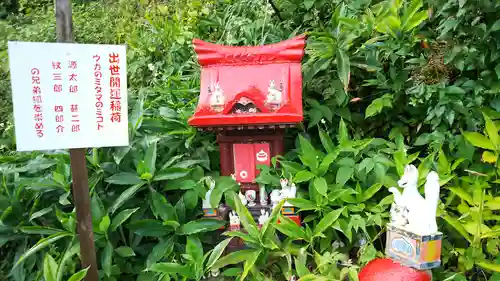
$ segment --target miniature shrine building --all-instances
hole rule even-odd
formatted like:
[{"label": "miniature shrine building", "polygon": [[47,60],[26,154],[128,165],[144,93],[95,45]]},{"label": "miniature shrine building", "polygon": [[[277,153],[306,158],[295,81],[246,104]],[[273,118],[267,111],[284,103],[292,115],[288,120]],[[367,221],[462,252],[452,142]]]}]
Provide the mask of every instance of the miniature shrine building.
[{"label": "miniature shrine building", "polygon": [[234,175],[244,194],[248,189],[258,192],[259,187],[255,180],[259,172],[257,165],[270,165],[272,156],[283,155],[284,129],[303,122],[302,91],[302,75],[301,62],[304,55],[305,36],[303,35],[284,41],[264,46],[238,47],[214,44],[195,39],[193,43],[201,69],[201,81],[199,101],[195,112],[188,122],[192,126],[217,133],[217,141],[220,147],[221,176]]}]

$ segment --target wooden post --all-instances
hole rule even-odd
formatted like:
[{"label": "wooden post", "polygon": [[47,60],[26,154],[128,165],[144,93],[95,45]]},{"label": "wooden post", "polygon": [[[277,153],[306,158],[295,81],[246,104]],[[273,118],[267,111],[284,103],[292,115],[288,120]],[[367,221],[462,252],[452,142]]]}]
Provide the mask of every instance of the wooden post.
[{"label": "wooden post", "polygon": [[[85,148],[79,148],[77,149],[70,149],[70,157],[72,180],[72,184],[73,200],[75,204],[77,224],[77,230],[80,243],[81,266],[84,268],[90,267],[84,280],[87,281],[99,281],[94,241],[91,212],[88,179],[88,173],[86,163]],[[57,41],[62,43],[67,42],[73,42],[73,32],[72,15],[71,0],[56,0],[56,21]]]}]

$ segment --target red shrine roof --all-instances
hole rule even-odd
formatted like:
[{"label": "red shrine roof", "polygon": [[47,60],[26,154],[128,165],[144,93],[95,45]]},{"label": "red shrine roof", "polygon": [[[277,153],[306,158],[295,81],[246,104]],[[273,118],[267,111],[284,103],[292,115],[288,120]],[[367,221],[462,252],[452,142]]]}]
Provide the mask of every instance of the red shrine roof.
[{"label": "red shrine roof", "polygon": [[302,80],[301,61],[304,54],[305,34],[288,40],[273,44],[261,46],[241,47],[227,46],[209,43],[197,39],[193,40],[194,48],[201,66],[201,86],[199,102],[195,112],[188,122],[191,126],[200,127],[226,127],[237,126],[288,125],[299,123],[303,121],[302,94]]}]

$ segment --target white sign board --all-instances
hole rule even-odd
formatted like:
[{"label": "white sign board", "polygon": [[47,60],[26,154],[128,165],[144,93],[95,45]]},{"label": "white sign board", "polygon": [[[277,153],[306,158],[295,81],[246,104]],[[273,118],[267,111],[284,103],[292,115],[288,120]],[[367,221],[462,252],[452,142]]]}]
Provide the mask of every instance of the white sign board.
[{"label": "white sign board", "polygon": [[15,124],[17,151],[24,151],[98,147],[129,146],[128,133],[126,55],[126,46],[52,43],[9,42],[8,46]]}]

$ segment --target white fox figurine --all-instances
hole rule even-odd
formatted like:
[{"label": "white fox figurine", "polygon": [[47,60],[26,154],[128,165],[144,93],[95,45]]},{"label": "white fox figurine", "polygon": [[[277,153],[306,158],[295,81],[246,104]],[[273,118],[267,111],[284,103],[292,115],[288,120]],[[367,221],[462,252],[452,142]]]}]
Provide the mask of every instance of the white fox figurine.
[{"label": "white fox figurine", "polygon": [[405,166],[404,174],[397,184],[404,189],[402,195],[398,189],[393,187],[388,190],[394,194],[394,203],[391,209],[391,215],[392,223],[396,225],[401,226],[414,233],[422,235],[429,235],[438,232],[436,221],[436,214],[439,197],[440,188],[439,181],[439,177],[437,173],[433,171],[429,173],[426,179],[425,190],[425,199],[418,191],[418,169],[412,165]]}]

